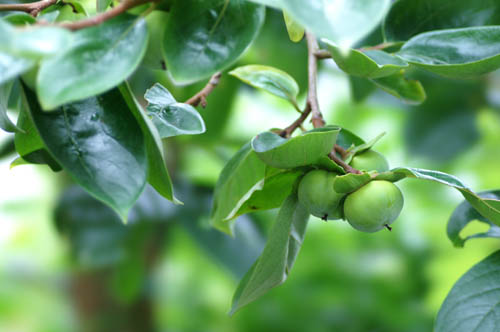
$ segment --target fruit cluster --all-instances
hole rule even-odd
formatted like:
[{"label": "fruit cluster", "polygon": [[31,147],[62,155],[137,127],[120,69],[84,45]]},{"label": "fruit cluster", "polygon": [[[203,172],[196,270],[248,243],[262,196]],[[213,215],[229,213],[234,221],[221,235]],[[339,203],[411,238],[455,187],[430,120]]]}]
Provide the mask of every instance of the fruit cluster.
[{"label": "fruit cluster", "polygon": [[[401,212],[404,200],[400,189],[391,182],[382,180],[374,180],[367,183],[353,192],[347,194],[335,192],[334,186],[338,173],[317,169],[307,173],[299,183],[298,194],[299,201],[308,209],[309,213],[324,220],[346,219],[353,228],[365,232],[375,232],[387,227],[394,222]],[[386,158],[374,150],[368,150],[353,157],[350,165],[358,170],[383,172],[388,171],[389,167]]]}]

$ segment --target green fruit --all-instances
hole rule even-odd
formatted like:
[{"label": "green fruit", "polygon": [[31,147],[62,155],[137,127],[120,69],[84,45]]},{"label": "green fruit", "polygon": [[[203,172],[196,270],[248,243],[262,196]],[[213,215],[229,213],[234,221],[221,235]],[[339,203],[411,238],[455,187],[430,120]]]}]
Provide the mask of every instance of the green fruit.
[{"label": "green fruit", "polygon": [[344,205],[344,215],[353,228],[365,232],[375,232],[389,226],[399,215],[402,209],[404,200],[401,192],[399,188],[390,181],[372,181],[347,196]]},{"label": "green fruit", "polygon": [[304,176],[299,184],[298,191],[298,197],[300,202],[308,209],[309,213],[324,220],[331,219],[341,219],[341,212],[338,208],[341,200],[346,194],[340,194],[334,191],[333,184],[337,175],[336,173],[328,172],[324,170],[312,170]]},{"label": "green fruit", "polygon": [[389,170],[389,165],[385,157],[381,154],[373,150],[368,150],[354,156],[350,164],[353,168],[364,171],[370,171],[375,170],[378,172],[384,172]]}]

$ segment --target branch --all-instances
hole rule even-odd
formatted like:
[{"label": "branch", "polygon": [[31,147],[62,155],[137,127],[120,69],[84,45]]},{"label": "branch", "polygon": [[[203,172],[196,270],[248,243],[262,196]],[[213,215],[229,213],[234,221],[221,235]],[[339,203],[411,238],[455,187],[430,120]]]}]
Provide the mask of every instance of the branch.
[{"label": "branch", "polygon": [[328,59],[332,58],[331,53],[329,51],[325,50],[316,50],[318,51],[314,52],[315,57],[320,60],[323,59]]},{"label": "branch", "polygon": [[212,76],[209,81],[206,85],[205,87],[192,97],[188,99],[185,103],[191,105],[195,107],[201,104],[201,105],[204,109],[207,105],[207,103],[206,99],[210,93],[214,90],[219,83],[222,73],[218,72],[213,75]]},{"label": "branch", "polygon": [[63,23],[58,26],[71,30],[77,30],[101,24],[102,23],[125,12],[130,9],[150,2],[154,2],[156,0],[124,0],[114,7],[113,8],[98,15],[85,19],[79,21]]},{"label": "branch", "polygon": [[282,130],[279,134],[282,137],[287,138],[291,137],[292,133],[298,128],[302,126],[303,123],[307,118],[311,112],[311,107],[307,103],[305,110],[301,113],[300,117],[296,120],[289,126]]},{"label": "branch", "polygon": [[0,11],[22,11],[30,14],[35,17],[39,14],[39,12],[48,7],[56,3],[59,0],[43,0],[35,2],[22,4],[0,4]]},{"label": "branch", "polygon": [[362,174],[362,172],[352,167],[346,163],[341,159],[337,157],[334,151],[333,151],[328,155],[330,159],[332,159],[335,163],[339,165],[348,173],[358,174]]},{"label": "branch", "polygon": [[312,118],[311,119],[314,128],[322,127],[326,125],[320,110],[317,95],[317,59],[314,52],[318,51],[318,44],[314,35],[313,35],[308,32],[305,33],[308,47],[308,88],[307,103],[311,109]]}]

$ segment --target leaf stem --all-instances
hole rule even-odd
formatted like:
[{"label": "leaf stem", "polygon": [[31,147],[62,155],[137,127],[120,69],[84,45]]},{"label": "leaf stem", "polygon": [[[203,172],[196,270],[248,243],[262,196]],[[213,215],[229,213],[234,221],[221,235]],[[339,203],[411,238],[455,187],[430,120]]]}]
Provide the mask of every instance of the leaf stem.
[{"label": "leaf stem", "polygon": [[207,103],[206,99],[208,96],[216,87],[219,84],[222,73],[218,72],[213,75],[212,76],[209,81],[202,90],[201,90],[192,97],[188,99],[185,103],[191,105],[195,107],[201,104],[201,105],[204,109],[207,105]]},{"label": "leaf stem", "polygon": [[0,11],[22,11],[27,13],[35,17],[39,14],[39,12],[48,7],[56,3],[59,0],[43,0],[35,2],[20,4],[0,4]]}]

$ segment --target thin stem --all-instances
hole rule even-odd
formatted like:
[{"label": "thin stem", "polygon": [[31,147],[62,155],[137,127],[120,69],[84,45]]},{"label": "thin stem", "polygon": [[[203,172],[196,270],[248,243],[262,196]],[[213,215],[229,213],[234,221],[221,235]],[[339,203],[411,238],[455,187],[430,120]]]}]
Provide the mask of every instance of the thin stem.
[{"label": "thin stem", "polygon": [[21,4],[0,4],[0,11],[22,11],[28,13],[33,16],[36,17],[40,11],[56,3],[59,0],[42,0],[36,2]]},{"label": "thin stem", "polygon": [[285,138],[289,138],[297,128],[301,127],[303,123],[307,118],[311,112],[311,108],[310,107],[307,103],[306,107],[298,119],[294,121],[291,125],[287,127],[280,132],[280,136],[281,136]]},{"label": "thin stem", "polygon": [[213,75],[212,76],[206,86],[196,94],[184,103],[189,104],[196,107],[196,106],[201,105],[204,109],[207,105],[206,99],[208,96],[216,87],[219,84],[222,73],[218,72]]},{"label": "thin stem", "polygon": [[321,60],[322,59],[328,59],[332,58],[331,53],[329,51],[325,50],[318,50],[313,54],[315,55],[317,59]]},{"label": "thin stem", "polygon": [[348,173],[358,174],[362,174],[362,172],[354,168],[346,163],[341,159],[337,157],[334,151],[333,151],[327,156],[340,166]]},{"label": "thin stem", "polygon": [[125,12],[130,9],[150,2],[154,2],[154,0],[124,0],[116,6],[111,9],[100,14],[89,18],[78,21],[72,22],[63,23],[59,25],[64,28],[72,30],[77,30],[100,24]]},{"label": "thin stem", "polygon": [[336,144],[335,143],[334,150],[334,151],[340,154],[342,159],[345,160],[349,153],[343,148],[340,145]]},{"label": "thin stem", "polygon": [[308,32],[305,33],[308,47],[308,88],[307,103],[311,109],[312,116],[311,121],[314,127],[315,128],[322,127],[326,125],[320,110],[317,95],[317,59],[315,53],[318,49],[318,44],[316,40],[315,36]]}]

